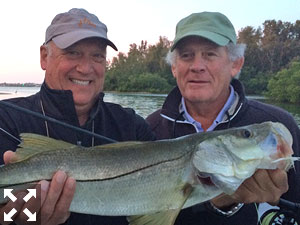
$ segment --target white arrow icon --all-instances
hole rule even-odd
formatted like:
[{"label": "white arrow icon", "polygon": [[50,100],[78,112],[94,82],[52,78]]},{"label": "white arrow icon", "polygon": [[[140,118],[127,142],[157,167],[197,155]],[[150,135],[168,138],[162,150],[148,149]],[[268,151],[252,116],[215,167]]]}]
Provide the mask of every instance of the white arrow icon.
[{"label": "white arrow icon", "polygon": [[4,211],[4,219],[5,223],[7,221],[13,221],[12,218],[12,217],[17,211],[14,207],[7,215]]},{"label": "white arrow icon", "polygon": [[4,189],[4,198],[7,197],[9,197],[14,203],[17,199],[12,193],[13,189]]},{"label": "white arrow icon", "polygon": [[28,220],[26,221],[36,221],[36,212],[32,214],[26,207],[23,211],[28,217]]},{"label": "white arrow icon", "polygon": [[31,197],[37,198],[36,197],[36,189],[26,189],[28,190],[28,194],[22,199],[26,202],[28,202]]}]

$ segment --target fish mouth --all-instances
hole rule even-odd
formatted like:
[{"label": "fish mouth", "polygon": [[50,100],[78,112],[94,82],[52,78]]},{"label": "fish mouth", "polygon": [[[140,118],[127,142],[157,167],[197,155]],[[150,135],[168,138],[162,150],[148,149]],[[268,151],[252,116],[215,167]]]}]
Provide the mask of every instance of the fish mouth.
[{"label": "fish mouth", "polygon": [[293,165],[293,162],[289,160],[289,155],[290,157],[293,153],[292,147],[291,147],[289,143],[287,143],[286,139],[283,138],[277,135],[277,139],[278,141],[276,154],[270,157],[274,158],[273,164],[274,163],[276,164],[278,168],[288,171]]},{"label": "fish mouth", "polygon": [[209,186],[214,186],[216,185],[212,182],[211,177],[201,173],[199,173],[195,176],[197,176],[197,179],[201,184]]}]

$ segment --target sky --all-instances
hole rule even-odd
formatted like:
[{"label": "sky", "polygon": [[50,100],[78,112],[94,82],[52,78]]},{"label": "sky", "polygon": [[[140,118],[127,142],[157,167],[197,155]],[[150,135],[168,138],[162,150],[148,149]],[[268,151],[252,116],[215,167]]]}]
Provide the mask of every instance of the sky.
[{"label": "sky", "polygon": [[[4,82],[11,83],[23,83],[27,82],[42,83],[44,79],[44,71],[40,68],[39,55],[39,51],[40,45],[44,42],[46,29],[50,24],[56,14],[67,11],[72,8],[84,8],[90,12],[98,16],[99,20],[106,24],[108,28],[108,37],[118,48],[120,52],[127,53],[130,44],[135,43],[139,45],[142,40],[147,40],[148,44],[154,44],[158,42],[160,36],[164,36],[173,41],[175,34],[175,28],[178,21],[194,12],[211,11],[220,12],[226,15],[232,22],[237,32],[242,28],[249,26],[256,28],[261,27],[264,21],[273,19],[293,23],[300,18],[300,0],[188,0],[83,0],[53,0],[49,1],[27,0],[11,0],[1,2],[0,25],[0,83]],[[109,48],[108,48],[108,60],[115,56],[119,53]]]}]

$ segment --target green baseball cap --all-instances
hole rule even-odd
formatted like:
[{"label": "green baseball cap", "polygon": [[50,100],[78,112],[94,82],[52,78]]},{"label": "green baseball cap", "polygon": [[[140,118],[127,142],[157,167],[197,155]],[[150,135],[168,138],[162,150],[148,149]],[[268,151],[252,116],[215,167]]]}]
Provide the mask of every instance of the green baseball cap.
[{"label": "green baseball cap", "polygon": [[176,31],[175,38],[171,47],[171,51],[173,51],[178,43],[183,39],[190,36],[197,36],[205,38],[221,46],[225,46],[230,42],[236,44],[236,35],[235,30],[232,24],[228,18],[224,15],[220,13],[216,12],[203,12],[199,13],[194,13],[186,17],[179,21],[176,27]]}]

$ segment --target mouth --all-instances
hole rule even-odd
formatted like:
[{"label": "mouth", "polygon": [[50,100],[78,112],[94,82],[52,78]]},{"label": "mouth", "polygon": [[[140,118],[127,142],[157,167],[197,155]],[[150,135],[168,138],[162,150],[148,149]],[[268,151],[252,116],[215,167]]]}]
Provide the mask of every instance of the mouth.
[{"label": "mouth", "polygon": [[215,186],[210,177],[208,176],[204,176],[200,174],[197,174],[197,178],[200,183],[206,185],[211,186]]},{"label": "mouth", "polygon": [[71,82],[77,85],[84,86],[88,86],[91,82],[92,81],[87,81],[75,79],[70,79]]},{"label": "mouth", "polygon": [[194,84],[201,84],[199,85],[204,84],[208,84],[209,82],[210,81],[196,80],[190,80],[189,83]]}]

